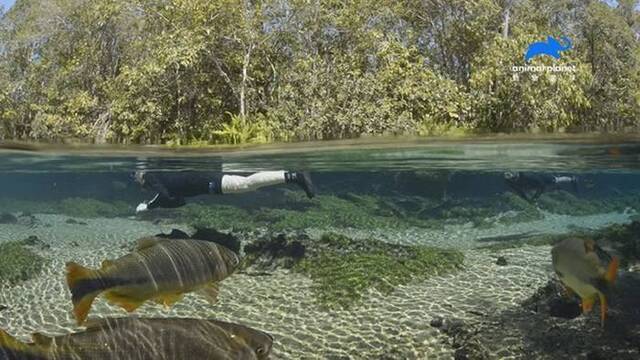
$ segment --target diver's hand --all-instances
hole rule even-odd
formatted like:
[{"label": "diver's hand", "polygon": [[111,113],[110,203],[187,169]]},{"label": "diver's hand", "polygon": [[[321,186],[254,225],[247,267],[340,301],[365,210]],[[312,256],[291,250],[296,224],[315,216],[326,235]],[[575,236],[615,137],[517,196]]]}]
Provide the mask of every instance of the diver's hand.
[{"label": "diver's hand", "polygon": [[136,209],[136,214],[141,212],[148,211],[148,207],[146,203],[144,202],[143,202],[139,204]]}]

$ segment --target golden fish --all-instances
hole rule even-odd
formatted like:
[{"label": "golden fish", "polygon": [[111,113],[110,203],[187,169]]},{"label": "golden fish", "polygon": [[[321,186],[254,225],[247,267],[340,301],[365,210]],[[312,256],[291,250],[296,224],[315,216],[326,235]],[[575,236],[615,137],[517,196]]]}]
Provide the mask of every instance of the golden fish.
[{"label": "golden fish", "polygon": [[591,240],[573,238],[562,241],[552,248],[552,261],[555,272],[566,287],[570,289],[580,297],[583,313],[591,311],[595,302],[596,297],[599,297],[601,310],[601,326],[604,326],[607,312],[607,305],[606,296],[609,292],[609,288],[615,281],[619,261],[615,256],[611,257]]},{"label": "golden fish", "polygon": [[19,342],[0,329],[0,359],[7,360],[107,360],[113,359],[126,360],[214,359],[219,360],[260,360],[267,359],[272,348],[273,338],[268,334],[246,326],[214,320],[208,320],[181,318],[106,318],[90,323],[85,331],[61,336],[49,337],[38,334],[33,335],[34,343],[28,344]]},{"label": "golden fish", "polygon": [[115,260],[105,260],[99,270],[89,269],[73,262],[67,263],[67,283],[72,295],[75,316],[79,325],[85,320],[94,299],[103,292],[110,303],[122,307],[130,313],[146,301],[152,299],[168,307],[179,300],[185,293],[198,290],[212,301],[216,301],[218,292],[217,283],[229,276],[239,264],[238,256],[231,250],[212,242],[186,239],[172,240],[150,237],[138,240],[137,248],[133,252]]}]

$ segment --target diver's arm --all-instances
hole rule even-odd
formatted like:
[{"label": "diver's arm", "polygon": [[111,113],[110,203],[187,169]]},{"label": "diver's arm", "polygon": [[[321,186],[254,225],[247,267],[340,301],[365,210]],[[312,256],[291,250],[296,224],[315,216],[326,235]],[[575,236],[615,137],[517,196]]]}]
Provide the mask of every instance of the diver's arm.
[{"label": "diver's arm", "polygon": [[184,198],[180,197],[174,197],[170,196],[160,193],[158,193],[154,198],[147,203],[147,208],[152,209],[161,207],[164,208],[176,208],[182,206],[186,204]]},{"label": "diver's arm", "polygon": [[155,196],[150,201],[139,204],[136,210],[136,212],[146,211],[152,209],[161,207],[168,208],[174,208],[182,206],[186,204],[184,198],[171,196],[165,186],[154,176],[149,176],[145,179],[146,187],[157,192]]}]

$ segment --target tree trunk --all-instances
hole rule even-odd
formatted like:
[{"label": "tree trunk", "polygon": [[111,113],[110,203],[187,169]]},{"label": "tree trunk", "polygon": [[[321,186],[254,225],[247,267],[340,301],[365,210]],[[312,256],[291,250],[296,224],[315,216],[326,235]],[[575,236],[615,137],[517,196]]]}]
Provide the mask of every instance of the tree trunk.
[{"label": "tree trunk", "polygon": [[245,96],[246,89],[246,85],[248,78],[248,67],[250,62],[250,58],[253,47],[253,45],[250,45],[244,57],[242,72],[242,78],[240,90],[240,115],[244,121],[246,117],[246,94]]},{"label": "tree trunk", "polygon": [[509,29],[510,11],[509,6],[508,4],[505,10],[504,9],[503,18],[502,35],[506,40],[508,37]]}]

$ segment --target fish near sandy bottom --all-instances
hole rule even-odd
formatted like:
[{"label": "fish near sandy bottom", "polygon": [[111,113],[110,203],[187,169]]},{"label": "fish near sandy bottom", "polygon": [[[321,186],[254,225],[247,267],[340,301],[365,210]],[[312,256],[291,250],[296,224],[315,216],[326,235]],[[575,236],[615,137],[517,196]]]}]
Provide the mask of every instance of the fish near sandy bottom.
[{"label": "fish near sandy bottom", "polygon": [[212,302],[216,302],[218,291],[217,284],[234,272],[239,263],[239,258],[234,252],[213,242],[187,239],[171,240],[152,237],[138,239],[137,247],[133,252],[114,260],[105,260],[99,270],[89,269],[73,262],[67,263],[67,283],[71,292],[75,318],[80,325],[84,322],[94,299],[103,292],[110,303],[122,307],[130,313],[146,301],[152,299],[168,307],[179,300],[185,293],[198,290]]},{"label": "fish near sandy bottom", "polygon": [[99,319],[89,324],[85,331],[55,337],[33,334],[34,343],[28,344],[18,342],[0,330],[0,359],[5,360],[177,360],[183,359],[188,360],[263,360],[268,358],[272,347],[273,339],[269,334],[243,325],[214,320],[209,320],[182,318],[131,318]]},{"label": "fish near sandy bottom", "polygon": [[593,240],[587,239],[572,238],[561,241],[552,248],[552,261],[555,272],[565,286],[580,296],[583,313],[588,312],[592,309],[595,299],[599,296],[601,312],[601,326],[604,326],[607,312],[607,302],[606,297],[615,281],[619,261],[617,257],[612,257],[599,247]]}]

